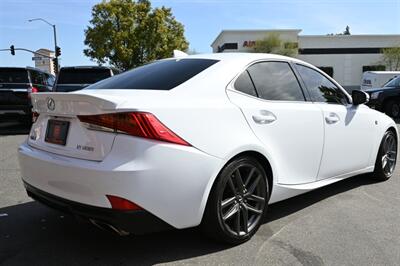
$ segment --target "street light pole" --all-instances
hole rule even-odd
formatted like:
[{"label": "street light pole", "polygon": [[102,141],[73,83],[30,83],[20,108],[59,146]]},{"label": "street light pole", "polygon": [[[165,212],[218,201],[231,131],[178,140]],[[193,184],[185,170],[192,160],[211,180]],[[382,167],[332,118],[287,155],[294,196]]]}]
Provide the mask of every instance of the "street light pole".
[{"label": "street light pole", "polygon": [[33,18],[35,19],[31,19],[27,20],[30,22],[35,21],[42,21],[44,22],[53,28],[54,43],[55,61],[55,74],[59,73],[58,72],[59,67],[58,60],[58,50],[59,50],[57,45],[56,30],[56,25],[54,24],[52,24],[46,20],[42,18]]}]

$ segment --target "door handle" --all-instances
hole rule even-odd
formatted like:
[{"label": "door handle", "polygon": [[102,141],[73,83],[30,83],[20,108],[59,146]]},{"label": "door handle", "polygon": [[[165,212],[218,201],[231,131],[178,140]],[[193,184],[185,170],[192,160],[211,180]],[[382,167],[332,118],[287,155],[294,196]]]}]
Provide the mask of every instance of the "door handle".
[{"label": "door handle", "polygon": [[270,111],[262,110],[260,111],[260,115],[253,115],[252,117],[255,123],[260,124],[269,124],[277,120],[276,116],[271,112]]},{"label": "door handle", "polygon": [[329,115],[325,117],[325,121],[329,124],[333,124],[339,122],[340,120],[339,116],[335,113],[331,112],[330,114],[329,112]]}]

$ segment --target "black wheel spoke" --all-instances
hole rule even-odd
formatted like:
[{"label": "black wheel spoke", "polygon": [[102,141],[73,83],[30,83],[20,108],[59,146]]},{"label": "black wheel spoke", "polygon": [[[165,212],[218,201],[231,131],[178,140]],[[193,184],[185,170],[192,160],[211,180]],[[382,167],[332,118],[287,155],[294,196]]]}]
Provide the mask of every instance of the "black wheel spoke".
[{"label": "black wheel spoke", "polygon": [[237,235],[240,235],[241,219],[241,211],[240,207],[237,208],[236,219],[236,231]]},{"label": "black wheel spoke", "polygon": [[228,179],[228,183],[230,188],[235,195],[237,192],[232,180],[232,177],[229,177]]},{"label": "black wheel spoke", "polygon": [[242,207],[243,217],[243,225],[244,231],[247,235],[248,231],[248,211],[246,207],[244,207],[243,209]]},{"label": "black wheel spoke", "polygon": [[253,175],[256,169],[255,168],[251,168],[251,169],[248,175],[244,184],[247,189],[247,187],[248,185],[251,179],[251,178]]},{"label": "black wheel spoke", "polygon": [[249,200],[255,201],[260,203],[264,203],[265,201],[265,199],[259,196],[252,194],[250,194],[245,197]]},{"label": "black wheel spoke", "polygon": [[235,177],[237,185],[238,190],[241,191],[243,190],[244,186],[243,182],[239,169],[236,169],[235,173]]},{"label": "black wheel spoke", "polygon": [[239,211],[237,210],[239,209],[237,204],[236,204],[230,208],[229,211],[227,211],[223,217],[223,219],[224,221],[230,218]]},{"label": "black wheel spoke", "polygon": [[221,206],[223,208],[227,207],[233,204],[234,202],[235,204],[235,199],[236,199],[235,197],[231,197],[231,198],[226,199],[222,201]]},{"label": "black wheel spoke", "polygon": [[258,175],[254,181],[249,188],[248,191],[249,194],[253,194],[261,178],[261,175]]},{"label": "black wheel spoke", "polygon": [[262,210],[259,210],[253,207],[248,204],[245,204],[245,206],[247,209],[247,210],[257,214],[261,214],[262,212]]}]

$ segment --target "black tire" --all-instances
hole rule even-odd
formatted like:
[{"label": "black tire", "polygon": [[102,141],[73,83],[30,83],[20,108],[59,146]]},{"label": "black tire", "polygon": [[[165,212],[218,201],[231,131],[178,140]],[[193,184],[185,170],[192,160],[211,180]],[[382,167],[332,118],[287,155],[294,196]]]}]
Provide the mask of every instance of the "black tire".
[{"label": "black tire", "polygon": [[210,193],[201,226],[202,231],[208,236],[218,241],[233,244],[240,244],[250,239],[256,232],[262,223],[267,209],[269,194],[269,187],[265,171],[261,164],[255,159],[251,157],[238,157],[226,165],[221,171],[216,180]]},{"label": "black tire", "polygon": [[387,102],[384,107],[384,110],[387,115],[391,117],[396,118],[400,116],[400,106],[398,102],[394,100],[391,100]]},{"label": "black tire", "polygon": [[393,174],[396,165],[397,157],[397,136],[393,132],[389,130],[384,135],[381,142],[376,160],[375,167],[373,174],[374,178],[379,181],[385,181],[391,178]]}]

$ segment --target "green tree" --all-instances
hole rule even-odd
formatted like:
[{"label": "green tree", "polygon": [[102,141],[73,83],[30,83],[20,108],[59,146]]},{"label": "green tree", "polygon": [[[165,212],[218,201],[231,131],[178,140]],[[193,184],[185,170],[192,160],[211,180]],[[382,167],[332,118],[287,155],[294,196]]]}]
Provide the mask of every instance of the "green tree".
[{"label": "green tree", "polygon": [[163,7],[159,8],[152,8],[149,0],[108,0],[95,5],[92,9],[92,17],[90,24],[85,31],[85,39],[84,43],[88,48],[84,50],[84,54],[99,64],[107,63],[124,70],[136,67],[161,58],[171,57],[174,49],[185,51],[188,49],[188,43],[184,36],[184,28],[182,24],[176,21],[170,8]]},{"label": "green tree", "polygon": [[265,38],[256,41],[254,46],[253,47],[253,52],[260,53],[270,53],[283,55],[288,56],[294,56],[297,52],[297,43],[287,43],[283,42],[280,38],[280,35],[277,33],[269,33]]},{"label": "green tree", "polygon": [[400,71],[400,46],[396,46],[398,47],[386,48],[382,49],[383,57],[383,63],[387,66],[388,70],[395,71]]}]

